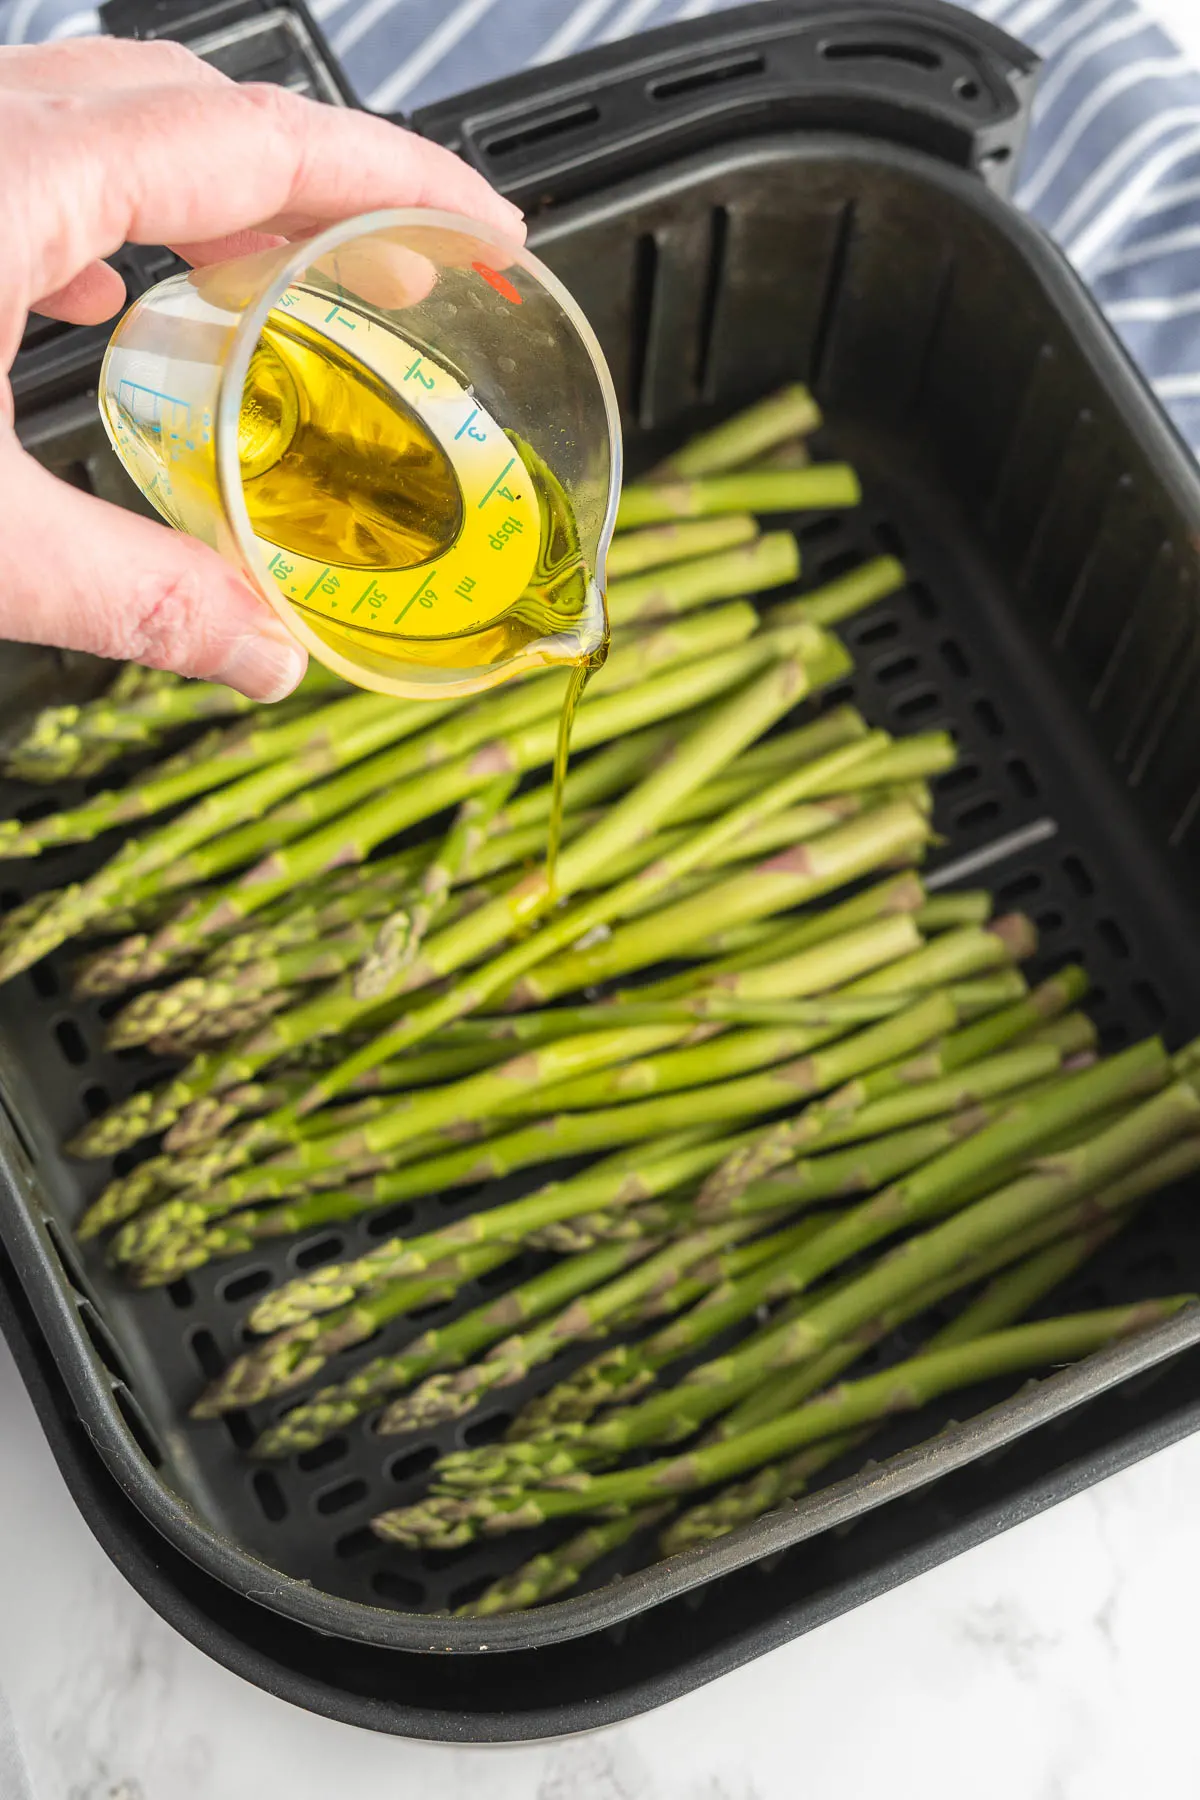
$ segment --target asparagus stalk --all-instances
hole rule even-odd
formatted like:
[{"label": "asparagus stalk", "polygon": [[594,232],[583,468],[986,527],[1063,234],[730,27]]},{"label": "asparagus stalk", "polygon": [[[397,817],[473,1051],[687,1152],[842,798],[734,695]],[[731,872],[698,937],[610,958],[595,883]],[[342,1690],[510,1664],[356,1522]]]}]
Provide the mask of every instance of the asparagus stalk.
[{"label": "asparagus stalk", "polygon": [[448,1548],[471,1541],[480,1530],[490,1536],[531,1527],[556,1517],[642,1505],[669,1495],[689,1492],[746,1472],[787,1453],[897,1411],[917,1410],[945,1392],[1038,1367],[1081,1359],[1118,1338],[1147,1330],[1193,1302],[1194,1296],[1187,1295],[1071,1316],[986,1335],[967,1345],[914,1358],[892,1370],[851,1383],[754,1431],[669,1459],[609,1474],[575,1474],[568,1485],[516,1492],[432,1497],[409,1508],[386,1512],[371,1522],[378,1536],[410,1546]]},{"label": "asparagus stalk", "polygon": [[[1033,1252],[1001,1275],[928,1342],[927,1352],[944,1352],[1013,1323],[1078,1269],[1125,1222],[1120,1215]],[[768,1465],[747,1481],[733,1485],[681,1514],[659,1540],[664,1556],[721,1536],[804,1491],[814,1476],[859,1443],[867,1433],[853,1432],[826,1439],[783,1461]],[[722,1436],[734,1436],[800,1404],[807,1393],[790,1400],[776,1384],[773,1413],[739,1408],[727,1418]],[[820,1392],[859,1352],[858,1346],[837,1346],[811,1365],[812,1392]],[[1188,1146],[1192,1168],[1200,1161],[1200,1147]],[[746,1419],[734,1429],[735,1419],[743,1411]],[[925,1295],[914,1303],[924,1311]],[[887,1324],[904,1322],[891,1314]],[[939,1294],[930,1295],[930,1303],[935,1305]],[[765,1388],[755,1399],[767,1397]]]},{"label": "asparagus stalk", "polygon": [[[771,1372],[803,1364],[852,1334],[901,1301],[957,1271],[964,1264],[1120,1176],[1130,1168],[1200,1129],[1200,1100],[1187,1084],[1178,1082],[1075,1149],[1041,1158],[1036,1171],[968,1206],[941,1224],[906,1241],[872,1268],[740,1350],[698,1366],[673,1389],[616,1412],[595,1424],[583,1426],[557,1451],[556,1470],[612,1460],[642,1445],[676,1441],[740,1402]],[[828,1231],[801,1248],[792,1261],[793,1276],[811,1278],[831,1266],[829,1238],[839,1250],[852,1255],[855,1222],[882,1197],[843,1215]],[[1146,1072],[1136,1059],[1126,1065],[1126,1081],[1135,1093]],[[971,1151],[978,1138],[949,1156]]]},{"label": "asparagus stalk", "polygon": [[655,473],[654,480],[689,478],[723,473],[754,461],[793,437],[806,437],[822,425],[820,410],[809,390],[801,384],[790,384],[732,416],[721,424],[695,436],[660,464]]},{"label": "asparagus stalk", "polygon": [[800,552],[793,533],[778,530],[723,551],[666,568],[613,580],[608,590],[609,616],[615,626],[663,618],[718,601],[774,588],[795,579],[800,570]]},{"label": "asparagus stalk", "polygon": [[[666,906],[627,925],[591,949],[570,951],[542,961],[536,975],[528,975],[508,998],[514,1008],[540,1004],[551,998],[652,964],[706,935],[717,917],[732,923],[779,913],[844,884],[880,866],[881,860],[904,855],[904,843],[914,840],[916,810],[904,804],[879,808],[745,871],[739,871],[699,895]],[[889,844],[881,857],[881,839]]]},{"label": "asparagus stalk", "polygon": [[[312,1321],[272,1340],[270,1382],[260,1394],[253,1384],[244,1358],[235,1363],[218,1384],[202,1395],[191,1407],[192,1418],[212,1419],[231,1409],[253,1405],[268,1393],[284,1393],[316,1376],[330,1356],[371,1338],[385,1323],[432,1302],[452,1299],[464,1283],[513,1258],[514,1246],[490,1244],[447,1259],[412,1281],[395,1283],[364,1301],[318,1321]],[[240,1388],[234,1371],[241,1374]]]},{"label": "asparagus stalk", "polygon": [[627,485],[622,492],[617,521],[619,530],[676,520],[750,511],[761,514],[854,507],[860,502],[861,492],[856,475],[848,465],[831,463],[796,470],[760,471],[721,475],[655,485],[647,483]]},{"label": "asparagus stalk", "polygon": [[511,1575],[498,1578],[475,1600],[458,1608],[459,1616],[486,1617],[528,1608],[575,1587],[584,1573],[642,1531],[652,1529],[670,1515],[670,1502],[621,1514],[588,1527],[551,1550],[542,1552],[522,1565]]},{"label": "asparagus stalk", "polygon": [[885,556],[873,559],[822,587],[794,599],[775,604],[771,613],[772,622],[804,618],[828,626],[836,624],[902,588],[907,578],[903,565],[894,558]]},{"label": "asparagus stalk", "polygon": [[[935,995],[896,1017],[838,1044],[771,1070],[684,1093],[568,1118],[560,1134],[542,1120],[525,1141],[543,1146],[547,1157],[569,1146],[574,1151],[690,1127],[695,1112],[709,1123],[772,1109],[841,1081],[846,1074],[892,1056],[941,1032],[954,1011],[945,997]],[[331,1287],[340,1299],[347,1284],[373,1280],[383,1264],[389,1278],[410,1267],[411,1247],[394,1239],[353,1264],[328,1266],[280,1290],[255,1312],[256,1329],[274,1329],[262,1321],[272,1305],[310,1304]],[[513,1216],[524,1218],[526,1229],[540,1228],[570,1214],[546,1208],[545,1198],[513,1204],[527,1209],[515,1215],[512,1208],[496,1209],[442,1229],[439,1243],[470,1241],[482,1233],[508,1228]],[[230,1204],[257,1198],[272,1169],[269,1165],[242,1178],[233,1177],[198,1203],[197,1221]],[[304,1163],[309,1170],[338,1163],[329,1139],[316,1138],[275,1170],[280,1185],[292,1184]],[[388,1120],[366,1126],[353,1136],[355,1147],[368,1143],[377,1152],[389,1137],[401,1142],[401,1131]],[[1035,1056],[1038,1074],[1056,1065],[1054,1047],[1043,1047]],[[1008,1080],[1024,1073],[1023,1065],[1004,1072]],[[428,1128],[433,1114],[421,1110],[422,1128]],[[588,1210],[598,1202],[592,1196],[575,1210]],[[485,1158],[504,1145],[501,1139],[483,1152]]]},{"label": "asparagus stalk", "polygon": [[737,1232],[727,1222],[726,1227],[696,1230],[662,1247],[604,1287],[595,1289],[547,1322],[499,1343],[482,1359],[456,1371],[432,1374],[402,1400],[393,1401],[380,1421],[379,1430],[389,1435],[424,1429],[473,1411],[490,1392],[522,1381],[533,1368],[557,1355],[565,1346],[581,1338],[602,1333],[608,1323],[645,1296],[669,1291],[695,1266],[715,1256],[747,1229],[743,1224]]},{"label": "asparagus stalk", "polygon": [[408,1387],[436,1369],[455,1368],[522,1326],[532,1323],[610,1279],[647,1252],[644,1244],[611,1244],[563,1261],[483,1306],[443,1326],[428,1329],[397,1352],[374,1357],[344,1381],[319,1390],[262,1433],[250,1452],[262,1458],[281,1458],[316,1446],[394,1393]]},{"label": "asparagus stalk", "polygon": [[666,565],[685,562],[749,543],[758,537],[759,527],[752,514],[730,514],[683,524],[669,524],[618,535],[610,547],[607,563],[607,574],[611,589],[620,581]]},{"label": "asparagus stalk", "polygon": [[587,1069],[677,1040],[685,1028],[668,1025],[630,1028],[569,1036],[457,1082],[389,1100],[382,1113],[364,1121],[359,1108],[348,1128],[300,1139],[272,1164],[269,1176],[253,1170],[244,1177],[233,1176],[207,1192],[198,1184],[190,1195],[186,1191],[195,1170],[184,1160],[175,1164],[170,1177],[186,1190],[182,1198],[166,1202],[127,1224],[109,1252],[117,1262],[140,1262],[154,1255],[165,1238],[201,1227],[262,1192],[280,1191],[319,1170],[337,1170],[395,1150],[435,1132],[468,1128],[516,1096],[552,1084],[569,1071]]}]

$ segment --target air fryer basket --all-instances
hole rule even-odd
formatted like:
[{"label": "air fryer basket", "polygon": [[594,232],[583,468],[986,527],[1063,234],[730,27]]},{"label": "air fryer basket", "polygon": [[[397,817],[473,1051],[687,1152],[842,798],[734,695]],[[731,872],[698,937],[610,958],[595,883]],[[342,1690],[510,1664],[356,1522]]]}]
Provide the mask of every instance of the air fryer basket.
[{"label": "air fryer basket", "polygon": [[[1108,1048],[1160,1029],[1173,1044],[1200,1030],[1200,944],[1194,899],[1200,839],[1197,574],[1200,486],[1190,460],[1061,258],[974,173],[989,135],[962,137],[961,167],[883,135],[829,133],[824,129],[753,135],[744,106],[712,145],[668,160],[654,134],[627,129],[616,183],[608,96],[664,67],[713,69],[718,38],[732,68],[761,20],[827,20],[821,10],[770,7],[647,40],[619,66],[582,59],[554,103],[570,124],[574,90],[599,97],[596,155],[574,149],[566,186],[583,197],[545,209],[531,240],[586,308],[614,368],[635,471],[692,428],[791,378],[813,383],[829,418],[824,448],[858,465],[867,501],[855,514],[797,520],[810,583],[885,549],[905,558],[910,584],[848,625],[857,671],[846,691],[872,720],[897,730],[948,726],[963,754],[937,796],[946,863],[977,855],[1002,902],[1031,911],[1042,933],[1039,973],[1080,957],[1095,977],[1093,1008]],[[590,1590],[533,1613],[479,1624],[443,1613],[532,1547],[525,1538],[419,1557],[373,1541],[370,1515],[413,1494],[436,1450],[464,1440],[463,1426],[396,1443],[358,1426],[309,1455],[257,1470],[242,1452],[270,1411],[194,1427],[185,1410],[201,1379],[238,1349],[247,1299],[290,1270],[374,1242],[394,1212],[203,1270],[169,1290],[133,1295],[70,1245],[70,1225],[110,1171],[61,1159],[60,1139],[152,1071],[146,1058],[104,1052],[102,1009],[67,999],[69,957],[56,956],[0,993],[0,1311],[66,1476],[107,1549],[161,1610],[214,1655],[299,1703],[384,1730],[476,1739],[547,1735],[627,1715],[704,1680],[1193,1428],[1200,1415],[1200,1317],[1195,1313],[1005,1399],[1005,1387],[980,1389],[893,1425],[876,1441],[882,1466],[848,1474],[733,1537],[652,1569],[628,1573],[619,1556],[596,1570]],[[1162,1196],[1053,1305],[1108,1304],[1200,1284],[1200,1238],[1189,1189]],[[47,463],[108,494],[119,486],[86,386],[61,375],[28,381],[19,427]],[[997,36],[918,3],[925,55],[936,24],[939,70],[1013,124],[1012,94],[998,89]],[[483,155],[510,142],[489,119],[503,98],[491,90],[418,123]],[[855,42],[882,56],[880,8],[836,9]],[[44,699],[45,661],[13,658],[9,693]],[[46,867],[0,869],[8,905],[51,874]],[[405,1230],[466,1208],[457,1195],[406,1212]],[[71,880],[88,855],[61,852],[52,878]],[[498,1424],[500,1406],[465,1422],[465,1441]],[[528,122],[519,82],[508,103]]]}]

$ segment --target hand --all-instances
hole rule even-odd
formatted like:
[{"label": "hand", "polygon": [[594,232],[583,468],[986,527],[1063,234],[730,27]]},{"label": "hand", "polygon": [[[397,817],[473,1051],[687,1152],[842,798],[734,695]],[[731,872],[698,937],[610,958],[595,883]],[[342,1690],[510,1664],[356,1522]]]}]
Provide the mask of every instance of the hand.
[{"label": "hand", "polygon": [[306,656],[266,605],[213,550],[179,533],[91,497],[51,476],[21,449],[14,433],[12,391],[2,372],[11,367],[29,310],[74,323],[97,324],[115,315],[124,301],[123,281],[102,259],[127,242],[169,245],[196,266],[307,235],[356,212],[407,205],[436,207],[490,223],[519,244],[525,235],[521,214],[452,154],[367,114],[319,104],[275,86],[233,83],[174,42],[137,43],[99,38],[40,47],[0,49],[0,585],[0,637],[57,645],[224,681],[254,699],[275,700],[292,691],[304,672]]}]

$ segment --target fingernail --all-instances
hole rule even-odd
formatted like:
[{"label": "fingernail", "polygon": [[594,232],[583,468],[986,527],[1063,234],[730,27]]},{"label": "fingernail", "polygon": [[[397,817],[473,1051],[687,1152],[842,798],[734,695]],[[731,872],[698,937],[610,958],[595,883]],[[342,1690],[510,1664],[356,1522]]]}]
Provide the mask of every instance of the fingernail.
[{"label": "fingernail", "polygon": [[236,638],[214,678],[231,686],[251,698],[266,702],[280,701],[295,690],[306,670],[307,656],[303,648],[292,640],[261,633]]}]

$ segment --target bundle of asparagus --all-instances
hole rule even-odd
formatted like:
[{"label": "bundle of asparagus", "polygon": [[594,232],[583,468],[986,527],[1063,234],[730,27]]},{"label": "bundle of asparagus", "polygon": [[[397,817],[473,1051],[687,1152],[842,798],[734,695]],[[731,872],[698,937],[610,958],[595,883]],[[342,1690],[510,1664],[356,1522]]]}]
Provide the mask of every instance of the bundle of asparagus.
[{"label": "bundle of asparagus", "polygon": [[[73,1153],[102,1158],[158,1138],[132,1172],[110,1180],[79,1224],[135,1286],[153,1287],[268,1240],[514,1172],[530,1172],[527,1192],[309,1272],[260,1298],[248,1320],[256,1341],[196,1399],[196,1419],[261,1406],[254,1455],[278,1458],[313,1448],[357,1420],[389,1437],[466,1416],[498,1390],[532,1389],[503,1442],[441,1458],[424,1499],[374,1521],[381,1539],[439,1549],[584,1513],[595,1516],[471,1603],[485,1613],[550,1598],[638,1533],[667,1553],[718,1534],[802,1489],[888,1414],[960,1387],[1053,1366],[1167,1315],[1180,1297],[1024,1325],[1015,1323],[1130,1218],[1147,1195],[1200,1165],[1199,1051],[1171,1058],[1156,1040],[1100,1060],[1077,967],[1030,988],[1020,967],[1037,949],[1034,927],[978,890],[932,893],[917,871],[933,839],[931,783],[956,757],[944,732],[893,740],[843,703],[796,707],[847,675],[851,660],[830,628],[905,583],[904,569],[886,556],[794,598],[798,541],[757,516],[856,503],[851,471],[811,461],[812,397],[792,387],[694,441],[625,497],[610,563],[613,652],[578,711],[555,896],[543,865],[561,674],[475,700],[409,706],[314,683],[287,716],[257,710],[74,808],[0,830],[0,855],[26,858],[101,839],[94,873],[18,907],[0,934],[0,980],[61,945],[81,944],[80,993],[125,997],[109,1026],[112,1044],[174,1054],[182,1066],[81,1129]],[[201,686],[121,679],[86,719],[41,721],[25,751],[80,760],[222,712]],[[964,1294],[956,1319],[902,1364],[830,1387],[895,1330]],[[383,1330],[391,1341],[279,1415],[277,1404]],[[455,1299],[457,1314],[422,1330],[407,1315]],[[508,1285],[481,1305],[465,1298],[482,1275]]]}]

